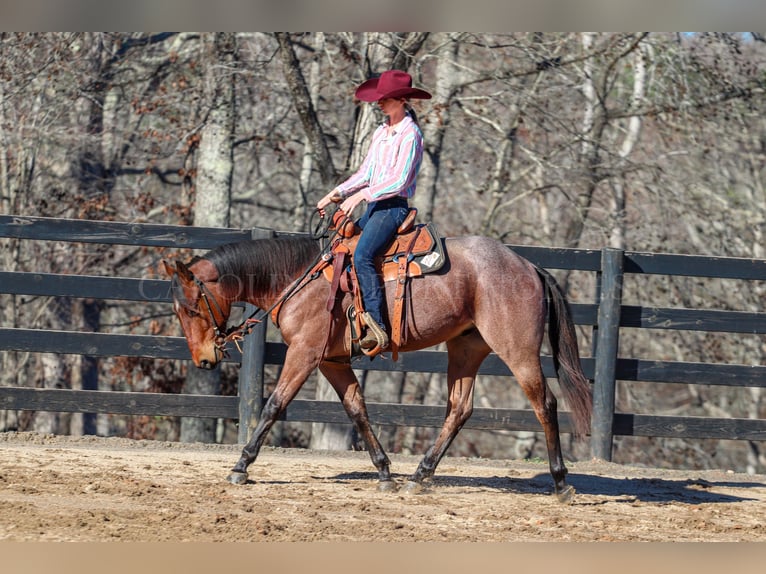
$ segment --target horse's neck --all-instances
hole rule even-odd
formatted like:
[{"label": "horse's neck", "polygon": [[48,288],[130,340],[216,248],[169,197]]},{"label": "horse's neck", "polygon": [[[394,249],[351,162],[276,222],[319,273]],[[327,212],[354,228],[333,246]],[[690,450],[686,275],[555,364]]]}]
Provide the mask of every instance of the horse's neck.
[{"label": "horse's neck", "polygon": [[271,309],[290,295],[294,288],[301,279],[300,274],[281,282],[269,291],[259,292],[253,292],[249,289],[246,297],[246,301],[259,308],[265,310]]},{"label": "horse's neck", "polygon": [[211,284],[211,288],[224,300],[229,301],[225,308],[229,309],[232,302],[244,302],[249,303],[261,309],[269,309],[285,296],[300,279],[302,274],[297,272],[294,277],[280,275],[280,281],[274,284],[268,289],[257,289],[252,278],[253,274],[274,274],[273,270],[256,272],[241,270],[236,274],[237,279],[227,289],[219,281],[219,273],[215,266],[208,260],[202,259],[191,268],[195,275],[202,281]]},{"label": "horse's neck", "polygon": [[189,266],[189,269],[200,282],[207,283],[213,283],[217,281],[219,277],[216,267],[209,261],[205,259],[200,259]]}]

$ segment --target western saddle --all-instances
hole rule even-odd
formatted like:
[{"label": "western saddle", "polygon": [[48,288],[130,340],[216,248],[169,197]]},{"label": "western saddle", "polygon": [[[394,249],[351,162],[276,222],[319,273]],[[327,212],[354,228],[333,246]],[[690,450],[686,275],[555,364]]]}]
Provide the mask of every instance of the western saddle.
[{"label": "western saddle", "polygon": [[[433,223],[416,224],[417,209],[411,208],[405,220],[384,252],[375,257],[375,264],[384,282],[396,281],[394,304],[390,317],[391,331],[390,344],[393,360],[397,360],[399,348],[406,339],[406,310],[404,305],[410,278],[433,272],[441,268],[445,260],[443,244]],[[337,232],[329,250],[318,264],[314,271],[321,273],[331,286],[326,308],[330,312],[336,307],[341,293],[353,293],[353,303],[346,310],[350,328],[349,332],[351,355],[363,354],[373,357],[384,350],[378,346],[372,349],[362,349],[358,343],[364,327],[362,316],[364,310],[353,264],[353,254],[362,230],[343,212],[339,210],[334,214],[330,228]]]}]

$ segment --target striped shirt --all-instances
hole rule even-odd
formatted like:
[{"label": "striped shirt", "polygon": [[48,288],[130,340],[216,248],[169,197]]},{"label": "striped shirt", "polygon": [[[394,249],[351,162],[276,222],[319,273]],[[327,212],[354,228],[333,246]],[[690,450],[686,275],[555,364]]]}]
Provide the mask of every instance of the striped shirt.
[{"label": "striped shirt", "polygon": [[423,152],[423,139],[421,130],[408,113],[396,126],[392,134],[388,136],[388,127],[386,123],[381,124],[375,131],[367,154],[360,168],[337,188],[344,198],[360,190],[369,203],[398,196],[411,199],[415,192],[417,175],[421,164]]}]

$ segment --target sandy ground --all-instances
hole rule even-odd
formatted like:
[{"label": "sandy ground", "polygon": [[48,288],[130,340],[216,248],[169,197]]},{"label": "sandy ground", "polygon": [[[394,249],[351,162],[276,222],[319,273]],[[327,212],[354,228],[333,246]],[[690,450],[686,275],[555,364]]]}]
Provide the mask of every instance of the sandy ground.
[{"label": "sandy ground", "polygon": [[[723,471],[673,471],[626,466],[596,461],[569,463],[570,482],[578,491],[571,504],[560,504],[551,493],[553,485],[544,462],[444,458],[431,485],[424,493],[378,492],[375,472],[365,452],[330,452],[266,448],[250,469],[250,483],[238,487],[224,480],[240,453],[237,446],[199,445],[91,437],[78,438],[22,433],[0,433],[0,541],[19,541],[479,541],[766,541],[766,475],[751,476]],[[415,469],[420,458],[392,455],[392,471],[400,484]]]}]

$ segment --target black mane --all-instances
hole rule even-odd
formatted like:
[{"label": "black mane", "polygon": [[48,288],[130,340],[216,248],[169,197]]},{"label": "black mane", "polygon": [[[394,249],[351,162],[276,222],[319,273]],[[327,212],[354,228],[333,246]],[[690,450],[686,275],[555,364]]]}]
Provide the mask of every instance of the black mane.
[{"label": "black mane", "polygon": [[320,248],[316,241],[306,237],[284,236],[276,238],[251,240],[221,245],[201,257],[211,262],[218,269],[219,281],[226,290],[230,289],[241,295],[241,288],[246,285],[251,292],[260,294],[281,292],[289,283],[303,273],[316,259]]}]

